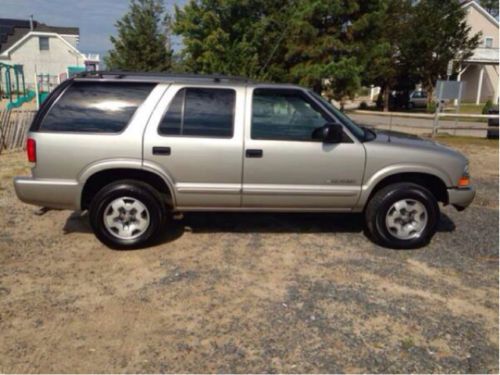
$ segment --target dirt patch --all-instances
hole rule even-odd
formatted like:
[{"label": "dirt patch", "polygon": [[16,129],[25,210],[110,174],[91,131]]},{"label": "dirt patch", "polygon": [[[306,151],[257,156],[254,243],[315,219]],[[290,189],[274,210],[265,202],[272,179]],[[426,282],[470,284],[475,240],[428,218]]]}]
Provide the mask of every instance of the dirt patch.
[{"label": "dirt patch", "polygon": [[41,216],[35,215],[37,208],[22,204],[15,198],[11,177],[29,172],[24,153],[0,154],[0,372],[396,372],[498,373],[498,149],[468,144],[457,146],[470,157],[472,174],[478,188],[478,196],[470,208],[460,214],[450,207],[444,207],[438,233],[428,247],[413,251],[394,251],[375,246],[363,235],[363,218],[357,215],[229,214],[191,214],[171,224],[170,234],[161,245],[139,251],[119,252],[106,249],[91,234],[87,216],[67,211],[50,211]]}]

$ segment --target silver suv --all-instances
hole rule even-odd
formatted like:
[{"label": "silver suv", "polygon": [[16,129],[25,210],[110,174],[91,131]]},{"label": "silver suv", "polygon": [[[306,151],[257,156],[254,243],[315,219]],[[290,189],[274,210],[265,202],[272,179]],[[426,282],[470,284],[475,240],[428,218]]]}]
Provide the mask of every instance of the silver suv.
[{"label": "silver suv", "polygon": [[462,154],[434,142],[403,134],[374,131],[359,126],[311,90],[292,85],[257,83],[243,79],[217,76],[161,75],[99,72],[85,74],[64,82],[47,98],[32,124],[27,145],[28,159],[34,164],[31,177],[16,177],[14,183],[18,198],[27,203],[58,209],[88,210],[91,225],[97,237],[108,246],[121,249],[142,247],[150,243],[168,227],[167,217],[173,213],[191,211],[352,212],[364,213],[368,233],[375,242],[393,248],[413,248],[426,244],[434,234],[439,220],[439,202],[453,205],[461,211],[472,202],[475,192],[469,181],[468,161]]}]

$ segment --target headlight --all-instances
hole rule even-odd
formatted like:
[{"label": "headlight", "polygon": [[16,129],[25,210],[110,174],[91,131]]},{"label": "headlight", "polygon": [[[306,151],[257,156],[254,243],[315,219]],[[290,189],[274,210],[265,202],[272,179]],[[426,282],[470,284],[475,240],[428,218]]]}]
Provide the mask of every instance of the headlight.
[{"label": "headlight", "polygon": [[469,169],[469,163],[467,162],[464,168],[463,175],[470,176]]}]

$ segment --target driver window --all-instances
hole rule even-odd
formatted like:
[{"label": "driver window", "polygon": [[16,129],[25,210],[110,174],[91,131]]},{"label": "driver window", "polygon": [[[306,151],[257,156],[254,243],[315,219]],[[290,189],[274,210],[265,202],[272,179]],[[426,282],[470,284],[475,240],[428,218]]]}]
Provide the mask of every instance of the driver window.
[{"label": "driver window", "polygon": [[297,90],[256,89],[253,94],[251,134],[251,139],[272,140],[305,141],[317,141],[312,138],[313,131],[331,121],[323,112],[312,103],[308,99],[303,93]]}]

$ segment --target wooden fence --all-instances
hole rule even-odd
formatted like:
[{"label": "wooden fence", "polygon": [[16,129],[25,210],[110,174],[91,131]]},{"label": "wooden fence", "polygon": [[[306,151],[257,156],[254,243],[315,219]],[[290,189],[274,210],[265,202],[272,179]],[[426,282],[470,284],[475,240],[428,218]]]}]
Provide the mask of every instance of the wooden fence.
[{"label": "wooden fence", "polygon": [[27,133],[36,111],[30,110],[0,110],[0,153],[5,150],[9,150],[22,149],[25,145]]}]

